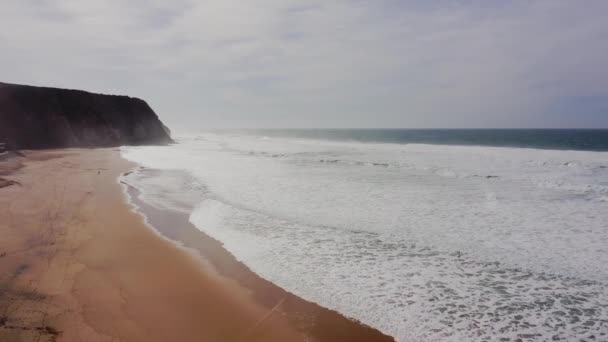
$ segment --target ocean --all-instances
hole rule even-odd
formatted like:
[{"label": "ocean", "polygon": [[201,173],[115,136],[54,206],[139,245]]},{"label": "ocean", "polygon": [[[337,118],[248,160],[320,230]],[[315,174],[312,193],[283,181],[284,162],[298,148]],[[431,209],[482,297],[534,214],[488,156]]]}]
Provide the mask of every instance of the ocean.
[{"label": "ocean", "polygon": [[211,131],[177,137],[175,146],[122,147],[122,156],[144,166],[124,179],[140,190],[148,204],[187,212],[196,228],[222,242],[227,250],[259,275],[297,295],[361,321],[403,341],[551,341],[608,340],[608,146],[608,130],[253,130],[245,131]]},{"label": "ocean", "polygon": [[608,151],[608,129],[260,129],[256,130],[239,130],[227,131],[232,133],[251,134],[272,137],[293,137],[309,139],[319,139],[341,141],[351,141],[375,143],[394,143],[403,144],[407,143],[426,144],[469,145],[503,147],[514,147],[564,150]]}]

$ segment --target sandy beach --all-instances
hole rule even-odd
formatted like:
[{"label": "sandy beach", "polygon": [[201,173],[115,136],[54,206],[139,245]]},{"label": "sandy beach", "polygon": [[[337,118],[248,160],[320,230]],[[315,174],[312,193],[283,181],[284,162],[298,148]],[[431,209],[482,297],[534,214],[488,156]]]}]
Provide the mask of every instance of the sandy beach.
[{"label": "sandy beach", "polygon": [[[0,163],[0,176],[5,180],[0,191],[0,341],[318,341],[375,341],[392,340],[378,332],[292,295],[258,277],[224,251],[219,243],[196,234],[185,223],[188,218],[150,212],[150,221],[166,233],[173,232],[176,241],[191,235],[191,244],[182,248],[147,226],[142,216],[131,209],[118,177],[137,166],[122,159],[117,149],[73,150],[26,152],[26,157]],[[168,230],[177,223],[185,226],[177,230]]]}]

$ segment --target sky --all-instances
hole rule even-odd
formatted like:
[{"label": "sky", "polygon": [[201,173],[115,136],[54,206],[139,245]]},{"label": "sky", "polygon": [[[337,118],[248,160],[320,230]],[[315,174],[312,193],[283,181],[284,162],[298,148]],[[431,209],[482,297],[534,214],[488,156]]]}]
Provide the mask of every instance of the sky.
[{"label": "sky", "polygon": [[171,0],[2,0],[0,7],[0,82],[79,89],[110,94],[124,94],[145,99],[173,131],[191,131],[213,128],[284,128],[288,127],[383,128],[559,128],[608,128],[608,0],[445,1],[367,0]]}]

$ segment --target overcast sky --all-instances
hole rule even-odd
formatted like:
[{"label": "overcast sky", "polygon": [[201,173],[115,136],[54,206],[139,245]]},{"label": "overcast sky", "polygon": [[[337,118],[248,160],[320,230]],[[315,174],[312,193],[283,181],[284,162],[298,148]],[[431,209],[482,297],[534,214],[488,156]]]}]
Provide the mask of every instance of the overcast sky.
[{"label": "overcast sky", "polygon": [[0,0],[0,81],[16,83],[86,89],[90,91],[143,97],[166,123],[175,130],[230,127],[608,127],[608,0],[469,1],[341,0],[103,0]]}]

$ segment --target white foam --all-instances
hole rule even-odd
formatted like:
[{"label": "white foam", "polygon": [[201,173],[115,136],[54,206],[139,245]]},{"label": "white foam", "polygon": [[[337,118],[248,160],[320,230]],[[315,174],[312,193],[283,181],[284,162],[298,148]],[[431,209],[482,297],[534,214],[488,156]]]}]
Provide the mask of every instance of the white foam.
[{"label": "white foam", "polygon": [[[608,242],[608,211],[606,199],[608,183],[608,153],[481,147],[348,143],[207,133],[182,139],[176,146],[122,148],[123,156],[151,168],[187,170],[204,188],[201,202],[190,218],[199,228],[223,242],[229,250],[259,274],[297,294],[361,320],[402,340],[439,341],[475,341],[514,338],[545,340],[556,336],[568,339],[583,338],[595,334],[597,340],[606,339],[607,322]],[[153,198],[180,197],[182,192],[170,181],[155,181],[145,186]]]}]

